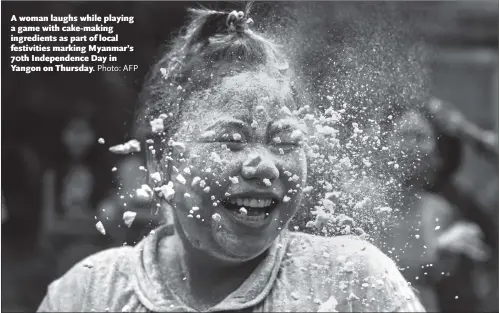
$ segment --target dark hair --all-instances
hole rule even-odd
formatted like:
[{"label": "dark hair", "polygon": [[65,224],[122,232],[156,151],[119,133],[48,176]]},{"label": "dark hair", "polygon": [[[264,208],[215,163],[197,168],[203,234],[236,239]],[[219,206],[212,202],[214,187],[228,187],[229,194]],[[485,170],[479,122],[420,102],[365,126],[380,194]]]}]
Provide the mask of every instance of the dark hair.
[{"label": "dark hair", "polygon": [[[139,100],[139,107],[135,120],[136,124],[135,131],[136,137],[143,139],[154,139],[156,145],[159,139],[164,143],[176,131],[184,109],[183,103],[193,92],[209,88],[220,82],[223,77],[231,76],[244,71],[263,70],[273,76],[288,79],[292,86],[293,94],[296,100],[298,84],[294,83],[297,76],[292,73],[287,60],[275,44],[261,35],[249,29],[252,19],[248,18],[251,5],[246,5],[245,12],[239,11],[226,12],[201,9],[190,9],[191,19],[183,31],[173,42],[170,50],[159,59],[146,78]],[[149,121],[158,118],[161,114],[164,119],[164,132],[160,134],[161,139],[149,132]],[[157,147],[155,155],[159,158],[164,151]]]}]

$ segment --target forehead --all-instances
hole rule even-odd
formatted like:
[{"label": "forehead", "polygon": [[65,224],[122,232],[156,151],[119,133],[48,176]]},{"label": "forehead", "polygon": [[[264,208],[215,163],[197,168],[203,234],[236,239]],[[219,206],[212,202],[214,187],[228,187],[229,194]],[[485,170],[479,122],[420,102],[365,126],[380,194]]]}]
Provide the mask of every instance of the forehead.
[{"label": "forehead", "polygon": [[186,102],[186,110],[184,114],[184,118],[201,118],[216,115],[228,115],[242,119],[252,119],[257,107],[263,107],[270,116],[274,119],[281,107],[285,106],[292,110],[296,107],[290,83],[286,80],[273,77],[263,72],[246,72],[232,76],[223,78],[220,83],[208,89],[193,94]]}]

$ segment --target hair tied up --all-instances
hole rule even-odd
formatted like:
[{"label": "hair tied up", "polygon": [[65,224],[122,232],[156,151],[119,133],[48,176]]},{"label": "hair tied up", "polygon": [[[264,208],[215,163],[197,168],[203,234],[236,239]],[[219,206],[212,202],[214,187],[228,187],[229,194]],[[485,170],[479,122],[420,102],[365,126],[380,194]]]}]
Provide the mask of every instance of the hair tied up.
[{"label": "hair tied up", "polygon": [[253,23],[253,19],[245,17],[245,13],[241,11],[237,11],[233,10],[235,11],[230,12],[227,18],[226,24],[229,32],[236,32],[241,33],[245,31],[248,27],[248,25]]}]

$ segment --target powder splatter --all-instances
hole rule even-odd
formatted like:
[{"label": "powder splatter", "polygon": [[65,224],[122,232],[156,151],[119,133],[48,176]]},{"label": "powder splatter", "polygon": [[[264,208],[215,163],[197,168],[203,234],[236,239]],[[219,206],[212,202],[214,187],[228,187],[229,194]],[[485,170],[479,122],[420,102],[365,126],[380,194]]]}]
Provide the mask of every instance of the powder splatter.
[{"label": "powder splatter", "polygon": [[137,213],[135,212],[129,211],[125,211],[123,214],[123,220],[125,224],[127,227],[131,227],[131,226],[137,215]]},{"label": "powder splatter", "polygon": [[112,153],[125,155],[128,154],[135,152],[140,152],[141,150],[140,142],[137,140],[133,139],[123,144],[121,144],[110,147],[109,149]]}]

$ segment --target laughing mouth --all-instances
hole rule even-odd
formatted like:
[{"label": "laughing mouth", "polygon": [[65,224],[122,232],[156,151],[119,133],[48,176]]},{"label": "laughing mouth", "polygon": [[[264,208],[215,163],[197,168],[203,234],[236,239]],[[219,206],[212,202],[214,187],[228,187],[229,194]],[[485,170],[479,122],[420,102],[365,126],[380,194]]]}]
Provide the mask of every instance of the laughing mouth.
[{"label": "laughing mouth", "polygon": [[245,224],[262,224],[269,217],[273,210],[277,207],[278,203],[277,199],[269,199],[247,198],[230,198],[223,201],[223,205],[236,220]]}]

